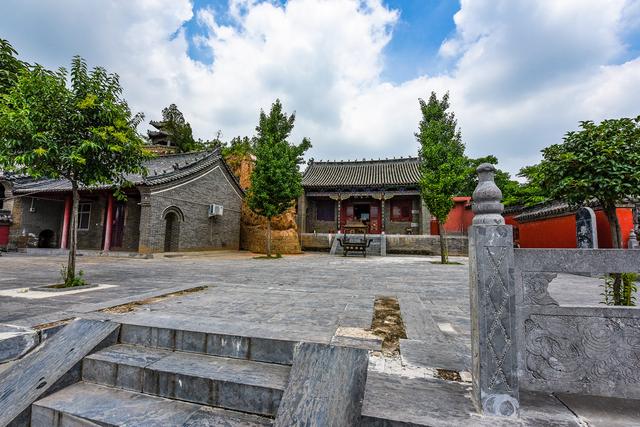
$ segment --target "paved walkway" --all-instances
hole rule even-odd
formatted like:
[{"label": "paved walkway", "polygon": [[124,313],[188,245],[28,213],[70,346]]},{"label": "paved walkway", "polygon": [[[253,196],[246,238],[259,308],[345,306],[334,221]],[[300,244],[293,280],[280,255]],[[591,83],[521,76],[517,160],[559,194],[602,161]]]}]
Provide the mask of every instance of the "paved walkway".
[{"label": "paved walkway", "polygon": [[[429,422],[436,413],[443,418],[473,410],[468,399],[469,384],[459,384],[445,392],[435,390],[422,380],[432,377],[434,367],[468,372],[470,349],[468,275],[466,259],[458,258],[462,265],[437,265],[434,257],[393,257],[347,258],[318,254],[291,256],[276,260],[255,259],[248,253],[220,252],[214,254],[145,259],[82,257],[78,263],[90,282],[117,286],[69,295],[56,295],[49,298],[31,299],[24,297],[0,296],[0,322],[29,325],[70,317],[120,302],[124,299],[183,288],[206,285],[207,290],[146,305],[131,313],[109,315],[115,317],[165,316],[185,322],[206,322],[240,335],[249,333],[310,341],[331,342],[339,328],[368,328],[372,321],[374,296],[394,296],[399,299],[408,337],[401,342],[402,361],[388,360],[373,364],[364,408],[372,414],[387,410],[386,416],[403,416],[406,421]],[[0,291],[47,283],[56,278],[65,258],[14,255],[0,257]],[[597,304],[600,299],[599,280],[574,276],[562,276],[551,283],[550,292],[560,303]],[[529,396],[531,410],[525,411],[531,425],[541,422],[549,413],[569,425],[575,425],[575,417],[559,400],[545,396]],[[422,390],[425,396],[414,395],[412,390]],[[389,394],[390,383],[399,389]],[[443,403],[434,398],[434,393],[440,393]],[[429,398],[430,405],[420,404]]]}]

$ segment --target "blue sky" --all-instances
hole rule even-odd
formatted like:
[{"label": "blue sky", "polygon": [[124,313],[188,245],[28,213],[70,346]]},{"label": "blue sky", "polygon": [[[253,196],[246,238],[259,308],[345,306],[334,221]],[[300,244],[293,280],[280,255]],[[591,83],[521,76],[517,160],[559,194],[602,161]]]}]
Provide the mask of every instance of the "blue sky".
[{"label": "blue sky", "polygon": [[[459,0],[383,0],[384,5],[399,12],[399,19],[393,28],[393,36],[384,50],[385,64],[383,78],[397,84],[424,74],[431,74],[445,70],[451,64],[438,57],[437,53],[443,41],[455,32],[453,16],[460,8]],[[211,49],[199,47],[192,37],[202,34],[208,34],[207,28],[199,23],[195,16],[183,25],[189,40],[188,55],[195,60],[209,65],[214,61]],[[221,24],[237,26],[227,12],[229,8],[229,0],[194,0],[194,10],[205,8],[212,8]],[[279,5],[286,6],[286,0],[278,0]]]},{"label": "blue sky", "polygon": [[223,139],[253,134],[260,109],[268,109],[276,98],[281,99],[286,111],[298,114],[292,140],[310,137],[313,147],[307,155],[318,159],[372,158],[417,155],[415,133],[419,119],[418,99],[448,91],[469,156],[496,155],[501,167],[513,173],[540,160],[540,149],[557,142],[581,121],[640,115],[637,93],[640,86],[640,0],[162,0],[4,0],[0,20],[0,36],[14,44],[23,59],[53,68],[67,66],[75,54],[120,75],[125,97],[134,111],[143,111],[148,119],[157,119],[165,106],[175,102],[193,127],[196,138],[211,139],[220,129]]}]

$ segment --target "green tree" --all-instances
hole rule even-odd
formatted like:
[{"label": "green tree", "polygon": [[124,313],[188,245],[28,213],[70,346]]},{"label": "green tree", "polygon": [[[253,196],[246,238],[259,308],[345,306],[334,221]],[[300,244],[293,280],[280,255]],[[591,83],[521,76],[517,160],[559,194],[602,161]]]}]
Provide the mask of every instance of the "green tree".
[{"label": "green tree", "polygon": [[228,145],[223,146],[223,154],[225,157],[236,156],[244,157],[253,153],[253,141],[248,137],[243,137],[237,136],[232,139]]},{"label": "green tree", "polygon": [[77,220],[79,196],[79,189],[97,184],[113,184],[117,196],[123,197],[120,188],[127,183],[124,175],[128,173],[145,173],[141,163],[149,155],[144,151],[143,142],[135,129],[144,117],[140,114],[133,115],[123,97],[118,75],[108,73],[100,66],[88,72],[86,62],[80,57],[73,57],[70,74],[64,68],[55,73],[38,66],[20,73],[13,87],[4,95],[0,97],[0,165],[10,170],[19,170],[32,176],[56,179],[67,179],[71,184],[73,196],[69,258],[66,271],[65,284],[77,283],[75,271],[77,244]]},{"label": "green tree", "polygon": [[508,206],[524,206],[526,207],[541,203],[548,201],[551,197],[547,188],[544,186],[543,181],[544,181],[541,169],[539,165],[532,165],[521,168],[517,175],[518,176],[526,179],[526,182],[519,185],[509,199],[504,204]]},{"label": "green tree", "polygon": [[295,118],[295,113],[288,116],[282,110],[282,103],[277,99],[272,105],[268,115],[261,109],[253,150],[256,159],[254,169],[251,176],[251,186],[248,191],[247,203],[250,209],[256,213],[267,218],[267,256],[271,257],[271,220],[293,206],[294,202],[303,192],[301,174],[298,167],[302,160],[302,156],[311,146],[310,141],[305,137],[299,145],[291,144],[287,140],[294,126]]},{"label": "green tree", "polygon": [[461,140],[461,134],[457,127],[457,123],[454,112],[448,112],[449,106],[449,93],[445,94],[440,101],[433,91],[427,103],[419,98],[419,103],[422,116],[416,138],[420,145],[419,152],[421,177],[419,182],[421,197],[431,213],[438,220],[439,226],[441,254],[441,260],[443,264],[448,263],[448,248],[446,240],[446,231],[444,225],[448,215],[454,205],[452,198],[461,192],[464,188],[468,170],[467,158],[464,153],[465,147]]},{"label": "green tree", "polygon": [[[496,184],[502,191],[503,197],[502,203],[506,206],[529,206],[546,201],[548,197],[541,186],[541,178],[538,165],[524,167],[519,171],[518,176],[527,179],[527,182],[521,183],[511,178],[511,175],[507,172],[496,168],[495,180]],[[476,170],[479,165],[483,163],[490,163],[494,165],[498,165],[498,159],[492,155],[473,159],[469,157],[468,162],[467,176],[464,187],[460,194],[464,196],[471,196],[477,185],[478,180]]]},{"label": "green tree", "polygon": [[194,140],[192,130],[190,124],[185,119],[183,114],[174,103],[163,109],[162,112],[162,129],[169,134],[170,140],[174,143],[177,148],[177,151],[181,153],[196,151],[202,148],[203,145]]},{"label": "green tree", "polygon": [[[628,199],[638,198],[640,194],[640,116],[633,118],[625,118],[605,120],[598,125],[591,121],[584,121],[580,123],[581,130],[569,132],[565,135],[563,143],[552,145],[542,150],[543,160],[540,165],[543,182],[554,198],[562,199],[576,206],[595,200],[600,204],[609,222],[614,248],[622,248],[622,237],[615,205]],[[614,304],[618,305],[622,303],[621,276],[617,274],[613,289]]]},{"label": "green tree", "polygon": [[[476,170],[479,165],[483,163],[490,163],[494,165],[498,165],[498,159],[492,155],[478,158],[467,158],[467,176],[462,190],[459,195],[466,196],[471,196],[477,185],[478,179]],[[509,173],[496,168],[495,180],[496,184],[501,190],[503,194],[503,199],[507,200],[510,194],[516,191],[516,187],[518,186],[518,181],[512,180]]]},{"label": "green tree", "polygon": [[0,95],[7,93],[10,88],[15,84],[20,74],[28,69],[29,65],[27,63],[22,61],[17,58],[17,52],[7,40],[0,38]]},{"label": "green tree", "polygon": [[222,139],[222,130],[217,130],[215,137],[211,140],[203,140],[199,138],[196,142],[196,149],[200,149],[210,151],[216,150],[217,149],[221,149],[224,153],[224,149],[228,146]]}]

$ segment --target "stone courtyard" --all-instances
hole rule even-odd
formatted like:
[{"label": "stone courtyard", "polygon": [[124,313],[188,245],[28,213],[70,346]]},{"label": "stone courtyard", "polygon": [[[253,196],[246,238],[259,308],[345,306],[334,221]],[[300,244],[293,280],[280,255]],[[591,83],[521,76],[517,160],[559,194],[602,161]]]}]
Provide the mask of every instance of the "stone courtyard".
[{"label": "stone courtyard", "polygon": [[[467,258],[454,258],[461,264],[444,266],[433,263],[437,257],[393,257],[347,258],[311,253],[274,260],[255,259],[249,252],[222,252],[159,255],[151,259],[82,256],[78,268],[85,270],[87,279],[103,286],[73,294],[64,293],[43,297],[39,292],[14,290],[50,283],[66,259],[60,256],[6,255],[0,258],[0,323],[30,327],[77,317],[111,320],[140,325],[159,323],[175,329],[203,328],[232,335],[266,337],[270,339],[371,346],[366,337],[352,336],[352,332],[371,328],[375,296],[390,296],[398,299],[407,337],[399,342],[401,357],[383,357],[377,353],[371,356],[363,412],[374,425],[376,419],[428,425],[455,425],[466,421],[477,425],[578,425],[586,419],[593,425],[629,425],[639,416],[638,409],[628,408],[629,402],[617,399],[558,396],[530,393],[523,395],[520,421],[481,418],[475,414],[470,398],[470,375],[469,272]],[[562,273],[550,286],[550,294],[561,304],[596,305],[600,300],[600,280]],[[446,381],[436,379],[436,368],[461,372],[461,381]],[[207,289],[166,299],[148,300],[167,293],[202,287]],[[107,308],[145,299],[150,303],[119,311]]]}]

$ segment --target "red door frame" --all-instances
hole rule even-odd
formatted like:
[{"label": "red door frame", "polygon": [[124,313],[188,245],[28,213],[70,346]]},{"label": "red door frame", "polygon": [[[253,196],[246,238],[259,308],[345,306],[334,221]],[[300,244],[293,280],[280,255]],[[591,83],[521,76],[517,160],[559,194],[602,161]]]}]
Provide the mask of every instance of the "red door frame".
[{"label": "red door frame", "polygon": [[7,224],[0,224],[0,247],[3,247],[8,245],[9,235],[9,225]]},{"label": "red door frame", "polygon": [[[365,198],[363,199],[349,199],[341,201],[340,224],[340,231],[344,233],[344,227],[347,221],[352,221],[354,218],[354,204],[369,204],[370,208],[370,219],[368,231],[369,234],[380,234],[382,230],[382,206],[381,201],[371,198]],[[374,217],[374,212],[377,208],[377,213]]]}]

